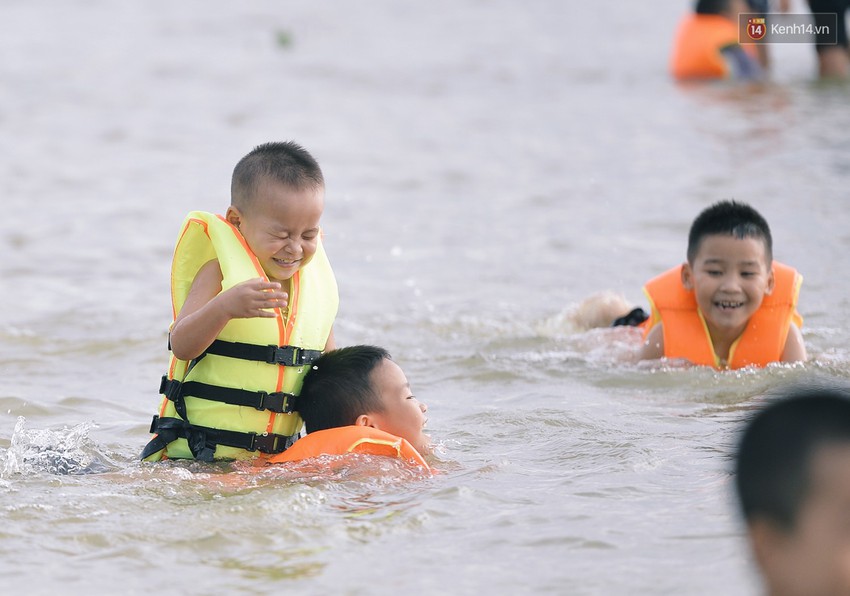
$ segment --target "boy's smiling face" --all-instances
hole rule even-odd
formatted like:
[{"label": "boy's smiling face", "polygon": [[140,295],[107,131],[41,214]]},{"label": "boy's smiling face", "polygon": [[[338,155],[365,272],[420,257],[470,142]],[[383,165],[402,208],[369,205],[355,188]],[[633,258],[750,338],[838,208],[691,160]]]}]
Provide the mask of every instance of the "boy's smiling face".
[{"label": "boy's smiling face", "polygon": [[320,231],[319,222],[324,206],[324,187],[297,190],[278,182],[263,179],[250,206],[241,210],[233,206],[227,209],[226,219],[237,227],[270,280],[282,282],[290,278],[313,257],[317,249]]},{"label": "boy's smiling face", "polygon": [[426,453],[430,447],[430,437],[424,433],[424,427],[427,420],[425,413],[428,407],[416,399],[402,370],[396,363],[388,359],[384,359],[370,372],[370,380],[383,405],[382,411],[372,412],[360,417],[364,423],[405,439],[420,453]]},{"label": "boy's smiling face", "polygon": [[767,257],[765,243],[762,239],[750,237],[740,238],[729,235],[714,234],[703,237],[693,263],[685,263],[682,269],[682,281],[685,288],[694,291],[698,306],[704,317],[712,337],[737,338],[744,330],[749,320],[761,305],[765,295],[773,291],[774,277]]}]

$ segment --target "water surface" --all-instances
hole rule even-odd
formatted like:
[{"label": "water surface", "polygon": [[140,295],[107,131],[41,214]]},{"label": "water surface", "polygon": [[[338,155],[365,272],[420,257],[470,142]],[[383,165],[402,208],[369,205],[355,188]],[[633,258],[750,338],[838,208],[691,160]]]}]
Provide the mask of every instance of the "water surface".
[{"label": "water surface", "polygon": [[[0,219],[0,512],[0,587],[30,594],[87,593],[349,593],[758,594],[758,589],[730,492],[730,458],[739,422],[778,384],[805,378],[847,379],[848,286],[841,267],[850,244],[848,88],[816,84],[810,47],[776,46],[774,83],[760,89],[675,85],[665,73],[672,30],[688,3],[666,0],[647,12],[641,4],[440,0],[433,2],[142,3],[75,0],[64,2],[7,2],[0,11],[0,189],[5,216]],[[427,403],[440,475],[424,479],[389,462],[360,461],[330,474],[312,469],[254,471],[226,464],[142,465],[135,460],[144,443],[166,357],[170,255],[180,223],[190,209],[226,210],[231,168],[254,144],[296,138],[319,158],[327,178],[326,245],[341,287],[337,342],[385,345],[405,369],[418,397]],[[814,361],[805,365],[736,373],[640,367],[633,362],[638,337],[627,330],[582,330],[572,316],[580,301],[600,290],[617,292],[639,305],[643,281],[683,259],[688,225],[701,208],[724,197],[749,201],[767,217],[773,229],[776,257],[803,271],[804,336]]]}]

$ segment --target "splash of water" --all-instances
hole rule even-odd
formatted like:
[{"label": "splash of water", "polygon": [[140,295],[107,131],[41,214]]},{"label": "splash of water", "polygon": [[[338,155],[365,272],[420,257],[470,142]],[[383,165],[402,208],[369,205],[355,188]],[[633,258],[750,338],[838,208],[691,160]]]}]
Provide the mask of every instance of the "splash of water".
[{"label": "splash of water", "polygon": [[40,429],[26,429],[26,418],[20,415],[16,423],[10,446],[5,452],[0,471],[0,478],[7,478],[12,475],[21,474],[46,473],[64,475],[73,475],[99,473],[115,470],[116,466],[103,454],[99,451],[96,445],[89,437],[89,431],[97,426],[92,422],[85,422],[70,428],[65,427],[60,430]]}]

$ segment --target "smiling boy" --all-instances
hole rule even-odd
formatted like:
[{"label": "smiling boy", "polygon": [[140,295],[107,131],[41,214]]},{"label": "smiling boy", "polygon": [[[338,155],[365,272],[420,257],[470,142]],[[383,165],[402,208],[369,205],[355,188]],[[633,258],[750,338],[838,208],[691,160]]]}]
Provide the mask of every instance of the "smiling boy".
[{"label": "smiling boy", "polygon": [[324,179],[317,161],[301,146],[290,142],[261,144],[241,159],[233,170],[230,205],[224,217],[202,212],[189,213],[177,241],[172,266],[172,296],[174,319],[169,335],[170,367],[159,388],[163,396],[150,430],[156,434],[143,451],[142,459],[191,458],[203,460],[252,458],[260,453],[277,454],[292,444],[300,432],[302,421],[292,406],[309,363],[334,345],[332,328],[338,305],[337,283],[321,244],[320,221],[324,205]]},{"label": "smiling boy", "polygon": [[796,308],[802,278],[794,269],[773,260],[771,234],[768,224],[758,212],[748,205],[731,201],[723,201],[710,206],[695,219],[690,230],[686,262],[651,280],[644,289],[650,301],[652,314],[645,327],[645,341],[640,354],[641,359],[676,358],[721,369],[765,365],[771,362],[806,361],[806,352],[800,328],[802,320]]}]

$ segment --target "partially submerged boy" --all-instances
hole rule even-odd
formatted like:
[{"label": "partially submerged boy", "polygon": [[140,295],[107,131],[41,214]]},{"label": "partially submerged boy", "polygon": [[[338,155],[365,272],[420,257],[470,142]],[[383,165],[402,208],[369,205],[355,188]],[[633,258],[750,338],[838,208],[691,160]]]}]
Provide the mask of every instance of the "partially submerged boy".
[{"label": "partially submerged boy", "polygon": [[174,318],[169,337],[170,367],[159,388],[163,396],[150,430],[155,435],[142,452],[142,458],[151,461],[167,458],[193,458],[201,460],[253,458],[259,453],[276,454],[290,446],[301,432],[302,420],[292,407],[308,365],[324,351],[334,347],[332,327],[339,303],[335,278],[321,243],[320,219],[324,206],[324,179],[319,165],[306,150],[293,142],[261,144],[241,159],[232,172],[231,203],[224,217],[202,212],[191,212],[184,222],[174,253],[172,268],[172,297]]},{"label": "partially submerged boy", "polygon": [[794,269],[773,260],[771,231],[763,217],[749,205],[725,200],[707,208],[693,221],[688,238],[687,261],[648,282],[644,288],[651,304],[651,317],[645,324],[645,342],[640,353],[641,359],[685,359],[694,364],[712,366],[719,369],[764,366],[772,362],[806,361],[806,351],[801,332],[802,319],[796,309],[802,278]]},{"label": "partially submerged boy", "polygon": [[845,387],[799,387],[785,388],[781,396],[760,410],[743,428],[735,459],[735,480],[738,499],[746,525],[751,548],[769,596],[826,596],[850,594],[850,451],[850,391]]},{"label": "partially submerged boy", "polygon": [[425,432],[427,406],[413,395],[407,378],[385,349],[373,346],[360,345],[347,347],[328,352],[315,361],[306,375],[297,403],[297,408],[305,422],[307,434],[286,451],[271,458],[270,463],[292,462],[322,455],[341,455],[347,453],[363,453],[399,457],[429,471],[429,467],[421,455],[430,452],[430,438]]}]

